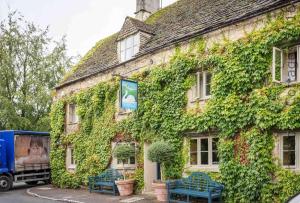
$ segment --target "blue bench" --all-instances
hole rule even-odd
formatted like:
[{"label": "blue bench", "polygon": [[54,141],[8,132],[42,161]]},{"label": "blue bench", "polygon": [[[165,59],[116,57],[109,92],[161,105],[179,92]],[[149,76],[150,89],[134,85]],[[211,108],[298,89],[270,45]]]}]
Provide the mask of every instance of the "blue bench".
[{"label": "blue bench", "polygon": [[[220,202],[222,202],[222,192],[224,188],[224,186],[212,180],[207,174],[200,172],[193,172],[189,177],[177,180],[169,181],[167,181],[168,198],[168,202],[176,202],[181,203],[186,202],[190,202],[190,198],[204,198],[208,199],[208,203],[212,203],[212,200],[216,199]],[[185,201],[176,199],[178,196],[182,198],[182,197],[187,200]]]},{"label": "blue bench", "polygon": [[117,187],[115,183],[116,180],[123,179],[123,177],[117,170],[113,169],[108,169],[105,171],[97,176],[92,176],[88,177],[88,180],[89,192],[95,192],[106,193],[116,195],[119,193]]}]

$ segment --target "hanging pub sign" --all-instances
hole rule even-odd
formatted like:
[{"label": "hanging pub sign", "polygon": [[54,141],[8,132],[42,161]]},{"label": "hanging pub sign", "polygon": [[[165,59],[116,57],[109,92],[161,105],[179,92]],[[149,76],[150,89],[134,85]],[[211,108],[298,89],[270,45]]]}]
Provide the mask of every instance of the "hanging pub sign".
[{"label": "hanging pub sign", "polygon": [[121,88],[120,93],[120,107],[123,109],[133,110],[137,110],[138,104],[138,83],[135,81],[126,80],[122,79],[120,83]]}]

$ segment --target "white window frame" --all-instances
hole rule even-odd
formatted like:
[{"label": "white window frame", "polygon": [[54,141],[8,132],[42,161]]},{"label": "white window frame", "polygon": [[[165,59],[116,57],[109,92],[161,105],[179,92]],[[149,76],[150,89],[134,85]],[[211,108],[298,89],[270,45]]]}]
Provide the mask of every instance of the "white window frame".
[{"label": "white window frame", "polygon": [[68,107],[68,124],[77,124],[79,121],[79,117],[77,113],[77,108],[76,104],[69,104]]},{"label": "white window frame", "polygon": [[289,135],[289,133],[285,132],[287,133],[280,133],[278,134],[279,138],[279,153],[280,165],[285,168],[293,170],[300,170],[300,156],[299,152],[300,140],[300,132],[291,132],[294,134],[295,138],[295,165],[293,166],[284,166],[283,163],[283,137],[293,136],[294,135]]},{"label": "white window frame", "polygon": [[[283,64],[284,66],[283,59],[283,50],[280,49],[276,47],[273,47],[273,57],[272,72],[272,77],[274,82],[278,82],[278,83],[282,82],[283,72]],[[281,73],[280,77],[281,75],[280,81],[276,80],[276,53],[278,50],[281,54],[280,53],[281,61]]]},{"label": "white window frame", "polygon": [[76,168],[76,161],[74,153],[74,147],[72,146],[68,146],[67,149],[67,153],[66,157],[67,161],[66,160],[67,164],[67,169],[70,171],[74,171]]},{"label": "white window frame", "polygon": [[[203,71],[201,72],[197,72],[196,75],[196,84],[193,88],[192,86],[193,96],[193,100],[198,100],[196,99],[205,100],[211,98],[211,93],[208,95],[206,95],[207,77],[208,72],[211,76],[212,78],[212,74],[207,71]],[[211,86],[211,82],[209,85]]]},{"label": "white window frame", "polygon": [[[286,81],[284,81],[284,72],[283,72],[286,60],[287,60],[285,55],[284,50],[276,47],[273,47],[272,67],[272,81],[278,83],[286,83]],[[298,83],[300,82],[300,45],[291,46],[291,47],[295,47],[297,52],[297,56],[296,58],[297,62],[296,66],[297,70],[297,74],[296,76],[297,80],[295,81],[290,82],[291,84]],[[276,77],[276,52],[280,52],[281,62],[281,73],[280,71],[281,76],[280,80],[277,80]]]},{"label": "white window frame", "polygon": [[[137,34],[131,35],[124,39],[120,41],[119,41],[118,45],[119,49],[119,60],[122,62],[124,62],[131,59],[139,52],[140,42],[140,35],[138,32]],[[132,55],[128,55],[127,57],[127,51],[128,51],[131,50]],[[129,46],[128,48],[128,41],[130,41],[131,39],[132,46]]]},{"label": "white window frame", "polygon": [[[190,138],[190,141],[193,140],[197,140],[197,164],[191,164],[190,155],[191,151],[190,150],[190,142],[189,144],[189,153],[188,166],[193,168],[197,168],[210,169],[208,168],[214,169],[218,169],[219,163],[217,164],[213,164],[213,155],[212,144],[212,140],[215,138],[219,138],[216,136],[202,136],[204,137]],[[204,139],[208,139],[208,164],[201,164],[201,140]]]},{"label": "white window frame", "polygon": [[[127,142],[115,142],[112,144],[113,150],[117,145],[122,144],[134,144],[135,150],[135,162],[134,164],[130,164],[130,157],[128,160],[128,164],[124,164],[124,167],[128,169],[135,169],[137,165],[137,159],[136,155],[137,149],[137,144],[134,142],[129,142],[131,143]],[[123,165],[122,163],[118,163],[118,159],[113,157],[113,161],[115,166],[116,166],[117,169],[123,169]]]}]

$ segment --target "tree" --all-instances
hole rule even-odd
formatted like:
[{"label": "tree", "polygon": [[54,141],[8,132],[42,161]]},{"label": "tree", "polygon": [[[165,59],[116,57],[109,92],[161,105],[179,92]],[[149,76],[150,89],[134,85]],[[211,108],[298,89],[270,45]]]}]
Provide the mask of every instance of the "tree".
[{"label": "tree", "polygon": [[[157,162],[157,164],[164,164],[172,162],[172,161],[174,158],[174,151],[175,153],[174,147],[173,145],[167,142],[163,141],[158,141],[150,145],[147,156],[149,160],[153,162]],[[161,171],[160,169],[161,177],[163,179],[162,169]]]},{"label": "tree", "polygon": [[38,130],[43,130],[48,131],[50,127],[49,122],[49,114],[51,103],[51,91],[69,68],[73,65],[72,61],[73,57],[67,57],[66,50],[65,36],[59,41],[52,40],[48,35],[48,28],[42,29],[32,23],[25,20],[26,19],[15,11],[9,13],[6,19],[0,22],[0,129],[15,129]]}]

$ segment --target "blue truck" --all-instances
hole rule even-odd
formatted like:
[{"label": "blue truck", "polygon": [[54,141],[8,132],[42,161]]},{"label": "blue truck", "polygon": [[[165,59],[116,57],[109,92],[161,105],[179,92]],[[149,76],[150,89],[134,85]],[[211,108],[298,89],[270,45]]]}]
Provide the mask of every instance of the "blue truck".
[{"label": "blue truck", "polygon": [[6,191],[12,188],[14,182],[24,182],[30,185],[34,185],[38,183],[38,181],[43,181],[47,184],[50,180],[50,163],[49,159],[50,141],[50,136],[48,132],[19,131],[13,130],[6,130],[4,131],[0,131],[0,191]]}]

